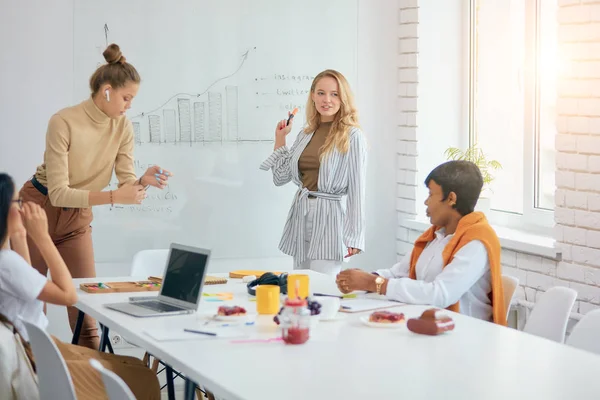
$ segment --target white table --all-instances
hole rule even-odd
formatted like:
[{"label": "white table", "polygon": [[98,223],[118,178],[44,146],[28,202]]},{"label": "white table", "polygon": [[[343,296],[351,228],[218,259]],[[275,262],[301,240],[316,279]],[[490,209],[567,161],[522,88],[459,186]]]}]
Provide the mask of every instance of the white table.
[{"label": "white table", "polygon": [[[210,389],[215,395],[230,400],[371,399],[484,399],[488,400],[545,399],[600,399],[600,381],[596,378],[600,367],[600,356],[517,331],[450,312],[456,323],[455,331],[435,337],[412,334],[406,328],[386,329],[367,327],[358,320],[359,314],[343,314],[347,317],[341,321],[319,322],[307,344],[297,346],[280,343],[233,344],[230,340],[201,336],[197,340],[158,342],[142,332],[153,327],[180,329],[191,324],[202,324],[206,315],[222,304],[235,304],[245,306],[253,312],[256,302],[249,302],[245,285],[239,280],[231,280],[227,285],[205,286],[204,292],[234,292],[236,300],[223,303],[202,302],[197,315],[150,318],[137,318],[104,308],[103,304],[127,300],[131,296],[149,293],[88,294],[80,291],[76,307],[162,360],[194,381]],[[278,329],[269,317],[259,317],[255,327],[247,327],[253,337],[271,338],[278,335]],[[326,277],[310,272],[312,292],[336,293],[335,284]],[[408,318],[419,316],[426,306],[398,306]],[[95,279],[75,279],[77,285],[82,282],[99,281]],[[106,282],[132,278],[102,278]]]}]

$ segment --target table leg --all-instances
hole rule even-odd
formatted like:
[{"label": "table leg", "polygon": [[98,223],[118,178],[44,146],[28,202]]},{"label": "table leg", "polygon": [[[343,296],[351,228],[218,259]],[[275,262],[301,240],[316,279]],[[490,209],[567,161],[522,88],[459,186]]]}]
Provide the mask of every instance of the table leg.
[{"label": "table leg", "polygon": [[84,317],[85,316],[84,312],[80,310],[78,313],[75,329],[73,333],[72,344],[77,345],[79,340],[80,335]]},{"label": "table leg", "polygon": [[[109,345],[110,339],[108,335],[109,333],[109,328],[101,324],[100,323],[101,330],[101,334],[99,350],[101,352],[105,352],[107,345]],[[112,350],[112,345],[111,348]]]},{"label": "table leg", "polygon": [[193,381],[188,378],[185,378],[185,395],[184,399],[187,400],[194,400],[196,385]]},{"label": "table leg", "polygon": [[169,366],[167,364],[165,374],[166,372],[166,376],[168,395],[168,399],[171,400],[175,400],[175,396],[173,378],[173,369]]}]

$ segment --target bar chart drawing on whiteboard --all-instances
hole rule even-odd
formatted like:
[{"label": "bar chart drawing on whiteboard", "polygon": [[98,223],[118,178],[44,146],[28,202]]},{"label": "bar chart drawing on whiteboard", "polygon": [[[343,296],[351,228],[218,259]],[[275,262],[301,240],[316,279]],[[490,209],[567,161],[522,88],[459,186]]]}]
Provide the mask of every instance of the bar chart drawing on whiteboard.
[{"label": "bar chart drawing on whiteboard", "polygon": [[203,91],[199,93],[177,93],[166,100],[160,106],[149,111],[139,113],[131,118],[133,125],[135,141],[138,145],[143,143],[160,144],[178,144],[240,142],[270,142],[271,140],[239,136],[239,85],[226,84],[223,91],[216,88],[216,84],[232,77],[240,71],[248,58],[250,52],[256,49],[255,47],[246,51],[242,54],[240,63],[235,71],[214,81]]}]

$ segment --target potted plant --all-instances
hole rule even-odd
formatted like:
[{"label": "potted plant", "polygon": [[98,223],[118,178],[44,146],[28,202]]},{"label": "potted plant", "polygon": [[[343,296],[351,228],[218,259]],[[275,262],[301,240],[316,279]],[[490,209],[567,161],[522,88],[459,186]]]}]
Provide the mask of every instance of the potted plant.
[{"label": "potted plant", "polygon": [[465,151],[455,147],[451,147],[446,150],[444,154],[448,160],[462,160],[471,161],[479,167],[483,178],[483,187],[476,208],[479,211],[486,213],[490,212],[490,196],[493,192],[490,187],[491,182],[495,179],[494,172],[502,168],[502,165],[496,160],[488,160],[482,149],[476,143],[468,147]]}]

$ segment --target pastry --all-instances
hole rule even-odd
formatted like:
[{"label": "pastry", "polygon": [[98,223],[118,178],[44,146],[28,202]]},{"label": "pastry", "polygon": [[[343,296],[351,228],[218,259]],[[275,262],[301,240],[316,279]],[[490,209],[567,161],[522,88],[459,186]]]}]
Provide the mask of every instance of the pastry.
[{"label": "pastry", "polygon": [[246,315],[246,311],[243,307],[235,306],[220,306],[218,309],[218,315],[223,316],[239,316]]},{"label": "pastry", "polygon": [[396,313],[388,311],[375,311],[370,315],[369,320],[370,322],[379,323],[397,323],[404,322],[405,318],[403,313]]},{"label": "pastry", "polygon": [[419,318],[415,318],[407,320],[407,328],[411,331],[415,333],[429,335],[438,335],[447,331],[453,330],[455,325],[453,320],[448,316],[442,313],[441,310],[433,308],[425,311],[422,314]]}]

